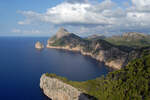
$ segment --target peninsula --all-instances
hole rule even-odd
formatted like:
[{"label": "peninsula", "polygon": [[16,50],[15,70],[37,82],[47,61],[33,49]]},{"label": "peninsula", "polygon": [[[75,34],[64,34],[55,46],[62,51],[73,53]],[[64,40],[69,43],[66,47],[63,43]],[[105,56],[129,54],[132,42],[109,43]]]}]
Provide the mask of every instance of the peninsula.
[{"label": "peninsula", "polygon": [[101,39],[88,39],[82,38],[74,34],[69,32],[65,29],[64,28],[60,28],[58,32],[52,37],[48,40],[47,44],[47,48],[63,49],[73,51],[77,51],[84,55],[90,56],[95,59],[101,62],[102,62],[106,63],[104,64],[115,69],[120,69],[126,65],[127,65],[127,63],[133,59],[134,59],[140,56],[138,50],[135,49],[131,47],[123,46],[118,46],[110,43],[105,40],[100,38]]}]

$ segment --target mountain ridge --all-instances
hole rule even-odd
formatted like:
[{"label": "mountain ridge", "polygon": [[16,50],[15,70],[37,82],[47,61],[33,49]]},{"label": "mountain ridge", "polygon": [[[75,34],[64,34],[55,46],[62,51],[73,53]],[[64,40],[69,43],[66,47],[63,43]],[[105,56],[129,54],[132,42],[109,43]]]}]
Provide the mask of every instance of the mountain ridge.
[{"label": "mountain ridge", "polygon": [[119,36],[113,36],[103,39],[115,45],[122,45],[136,48],[148,46],[150,46],[150,35],[142,33],[134,32],[129,32],[125,33]]}]

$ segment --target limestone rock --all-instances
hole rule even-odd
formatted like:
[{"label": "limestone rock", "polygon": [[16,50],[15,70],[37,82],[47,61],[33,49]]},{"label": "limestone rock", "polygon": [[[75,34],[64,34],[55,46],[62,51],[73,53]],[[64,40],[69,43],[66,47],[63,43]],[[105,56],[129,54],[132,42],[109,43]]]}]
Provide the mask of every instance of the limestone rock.
[{"label": "limestone rock", "polygon": [[44,45],[40,42],[38,41],[37,43],[36,41],[35,48],[39,49],[43,49],[44,47]]},{"label": "limestone rock", "polygon": [[56,34],[56,38],[58,39],[69,34],[70,34],[66,29],[62,28],[60,28]]},{"label": "limestone rock", "polygon": [[82,92],[81,92],[77,89],[73,87],[72,86],[65,83],[55,78],[53,78],[49,77],[44,74],[41,76],[40,83],[40,87],[43,91],[46,96],[53,100],[91,100],[93,99],[89,99],[86,95],[82,94]]}]

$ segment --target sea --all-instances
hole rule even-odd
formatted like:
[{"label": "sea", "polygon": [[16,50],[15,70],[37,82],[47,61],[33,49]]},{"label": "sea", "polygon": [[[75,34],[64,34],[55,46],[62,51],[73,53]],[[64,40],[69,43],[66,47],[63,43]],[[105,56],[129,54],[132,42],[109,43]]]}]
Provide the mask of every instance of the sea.
[{"label": "sea", "polygon": [[60,76],[66,77],[70,80],[75,81],[83,81],[90,80],[103,75],[105,76],[110,71],[108,67],[103,64],[105,63],[99,62],[97,61],[88,56],[84,56],[82,55],[78,52],[74,52],[63,50],[52,49],[48,48],[44,48],[43,50],[39,50],[35,49],[35,44],[38,40],[46,45],[46,43],[49,37],[0,37],[0,100],[49,100],[43,93],[39,86],[40,82],[40,79],[41,75],[47,72],[50,73],[54,73]]}]

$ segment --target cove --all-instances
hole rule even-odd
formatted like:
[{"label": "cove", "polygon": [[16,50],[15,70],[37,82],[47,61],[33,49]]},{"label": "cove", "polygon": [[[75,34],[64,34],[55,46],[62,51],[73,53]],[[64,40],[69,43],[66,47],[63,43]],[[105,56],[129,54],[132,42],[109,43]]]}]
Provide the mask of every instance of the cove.
[{"label": "cove", "polygon": [[40,41],[46,44],[48,37],[39,38],[31,37],[1,37],[0,40],[1,44],[0,45],[0,76],[1,81],[0,82],[0,99],[3,100],[47,100],[47,99],[40,90],[39,85],[40,78],[42,74],[47,72],[50,73],[54,73],[60,76],[62,76],[74,81],[83,81],[93,79],[100,76],[105,75],[109,72],[109,68],[102,63],[95,60],[90,57],[81,55],[80,53],[62,50],[51,49],[45,48],[41,51],[35,49],[34,45],[35,45],[36,41]]}]

